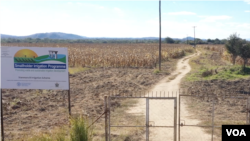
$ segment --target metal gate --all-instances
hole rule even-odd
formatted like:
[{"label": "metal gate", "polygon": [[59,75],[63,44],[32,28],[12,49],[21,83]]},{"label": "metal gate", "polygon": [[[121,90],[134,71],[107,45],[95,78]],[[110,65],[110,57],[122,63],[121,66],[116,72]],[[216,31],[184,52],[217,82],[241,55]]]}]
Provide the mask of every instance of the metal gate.
[{"label": "metal gate", "polygon": [[[143,134],[145,134],[145,138],[141,139],[144,140],[149,141],[157,140],[158,135],[157,135],[159,131],[165,133],[160,135],[168,136],[168,140],[171,140],[176,141],[177,139],[177,98],[175,97],[126,97],[110,96],[108,99],[108,109],[109,113],[108,120],[109,124],[108,125],[108,139],[109,141],[114,140],[120,140],[118,139],[112,139],[116,137],[115,132],[118,130],[123,130],[121,129],[124,128],[142,128],[143,130]],[[126,117],[122,117],[123,113],[120,113],[123,111],[118,108],[118,112],[116,111],[115,110],[112,106],[116,105],[118,102],[122,104],[118,106],[120,107],[133,107],[134,105],[132,106],[126,103],[133,103],[132,100],[140,100],[139,104],[141,105],[141,109],[137,109],[133,111],[142,111],[141,115],[139,113],[127,114],[124,110],[124,116]],[[133,124],[134,122],[133,121],[129,122],[128,121],[132,119],[136,119],[130,115],[134,115],[133,114],[138,116],[144,116],[144,118],[141,124]],[[157,106],[162,106],[166,107],[166,108],[165,112],[159,111],[157,111]],[[110,129],[114,128],[118,129],[113,131]],[[118,123],[114,120],[118,120],[119,119]],[[121,101],[125,101],[126,102],[121,102]],[[126,137],[125,139],[122,140],[126,140]]]}]

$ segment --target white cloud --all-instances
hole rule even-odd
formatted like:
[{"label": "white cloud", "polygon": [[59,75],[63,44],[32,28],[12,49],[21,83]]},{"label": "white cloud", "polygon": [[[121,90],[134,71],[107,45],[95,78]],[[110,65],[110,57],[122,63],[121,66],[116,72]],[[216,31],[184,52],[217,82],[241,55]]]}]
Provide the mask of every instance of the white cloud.
[{"label": "white cloud", "polygon": [[75,3],[78,5],[82,5],[83,4],[79,2]]},{"label": "white cloud", "polygon": [[250,4],[250,0],[244,0],[244,2],[247,2],[245,3]]},{"label": "white cloud", "polygon": [[246,10],[245,12],[250,12],[250,10]]},{"label": "white cloud", "polygon": [[95,9],[102,9],[106,8],[103,6],[94,4],[82,2],[68,2],[66,3],[70,6],[76,6],[77,5],[78,6],[87,7]]},{"label": "white cloud", "polygon": [[115,7],[114,9],[113,7],[114,12],[120,16],[124,16],[124,12],[119,8]]},{"label": "white cloud", "polygon": [[[196,15],[196,13],[192,12],[185,11],[182,11],[178,12],[171,12],[167,13],[169,15]],[[165,14],[166,14],[166,13],[165,13]]]},{"label": "white cloud", "polygon": [[228,20],[232,18],[232,17],[226,15],[223,15],[219,16],[200,16],[198,17],[204,18],[206,18],[200,21],[201,22],[214,22],[220,20]]}]

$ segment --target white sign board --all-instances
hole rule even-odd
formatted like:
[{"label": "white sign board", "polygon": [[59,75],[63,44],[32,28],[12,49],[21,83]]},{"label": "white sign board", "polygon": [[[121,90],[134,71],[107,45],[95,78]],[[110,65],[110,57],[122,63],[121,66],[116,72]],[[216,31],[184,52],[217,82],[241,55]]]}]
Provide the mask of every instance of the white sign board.
[{"label": "white sign board", "polygon": [[54,89],[67,90],[69,89],[68,66],[68,55],[67,48],[61,48],[39,47],[1,47],[1,83],[2,89]]}]

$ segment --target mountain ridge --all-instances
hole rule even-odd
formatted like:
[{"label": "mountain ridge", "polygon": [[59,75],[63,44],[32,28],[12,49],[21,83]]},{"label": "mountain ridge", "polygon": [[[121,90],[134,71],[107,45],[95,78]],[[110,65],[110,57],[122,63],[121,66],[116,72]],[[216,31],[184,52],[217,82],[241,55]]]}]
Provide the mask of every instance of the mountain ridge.
[{"label": "mountain ridge", "polygon": [[[105,40],[114,39],[136,39],[153,40],[157,40],[160,38],[158,37],[90,37],[82,36],[74,34],[59,32],[48,32],[44,33],[38,33],[25,36],[17,36],[13,35],[1,34],[1,39],[13,38],[17,39],[34,38],[34,39],[36,38],[45,39],[43,38],[56,39],[69,39],[73,40],[80,39],[107,39]],[[190,37],[178,38],[173,38],[171,39],[178,40],[184,41],[188,39],[188,40],[192,40],[195,38],[188,36]],[[245,39],[249,41],[250,41],[250,38]],[[200,39],[204,41],[208,39]],[[164,40],[165,38],[165,37],[161,39]]]}]

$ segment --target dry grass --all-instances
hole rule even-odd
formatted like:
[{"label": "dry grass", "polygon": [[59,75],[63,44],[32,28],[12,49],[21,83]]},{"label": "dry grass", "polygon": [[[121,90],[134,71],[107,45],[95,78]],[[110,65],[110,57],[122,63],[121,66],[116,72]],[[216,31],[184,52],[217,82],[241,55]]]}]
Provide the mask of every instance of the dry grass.
[{"label": "dry grass", "polygon": [[[227,48],[226,50],[225,45],[201,45],[201,47],[207,50],[219,52],[219,53],[221,57],[222,58],[227,61],[232,62],[230,63],[234,62],[231,60],[233,60],[232,58],[232,54],[228,53]],[[235,61],[236,61],[235,63],[239,65],[243,65],[244,61],[241,57],[238,56]],[[246,65],[248,65],[249,67],[250,63],[250,59],[248,59],[248,61]]]}]

